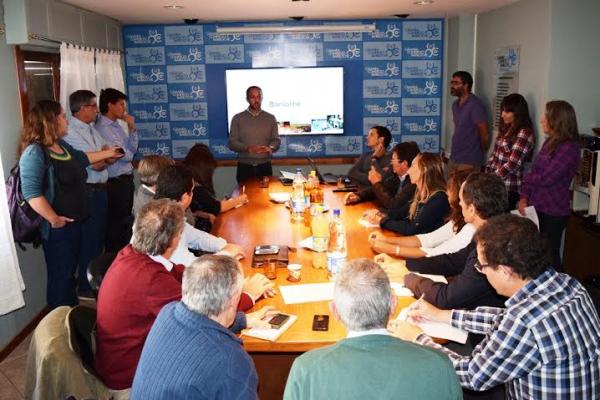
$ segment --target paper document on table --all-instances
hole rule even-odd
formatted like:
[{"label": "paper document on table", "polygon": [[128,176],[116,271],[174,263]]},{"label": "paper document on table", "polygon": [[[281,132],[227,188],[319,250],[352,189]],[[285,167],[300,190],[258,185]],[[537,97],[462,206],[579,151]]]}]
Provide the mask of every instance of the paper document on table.
[{"label": "paper document on table", "polygon": [[422,277],[427,278],[435,282],[443,283],[447,284],[448,282],[444,275],[423,274],[419,273],[416,273],[414,274]]},{"label": "paper document on table", "polygon": [[401,284],[396,282],[391,282],[391,287],[392,289],[398,297],[414,297],[414,293],[412,291]]},{"label": "paper document on table", "polygon": [[297,320],[297,316],[288,314],[289,318],[279,329],[271,328],[254,328],[246,329],[242,331],[242,335],[248,336],[271,341],[276,341],[293,323]]},{"label": "paper document on table", "polygon": [[284,203],[290,200],[290,193],[288,192],[271,192],[270,191],[269,196],[271,200],[277,203]]},{"label": "paper document on table", "polygon": [[378,224],[374,224],[370,222],[364,218],[360,218],[358,221],[359,224],[366,228],[379,228],[379,226]]},{"label": "paper document on table", "polygon": [[[296,173],[289,172],[281,170],[280,172],[283,177],[283,178],[287,179],[294,180],[296,176]],[[302,174],[302,180],[305,181],[306,179]]]},{"label": "paper document on table", "polygon": [[[415,324],[417,326],[422,329],[424,333],[431,337],[451,340],[458,343],[465,344],[468,337],[468,333],[460,329],[454,327],[449,324],[445,323],[426,320]],[[409,317],[408,319],[408,311],[410,307],[402,309],[402,310],[397,318],[397,320],[413,323]]]},{"label": "paper document on table", "polygon": [[527,206],[524,210],[526,215],[522,216],[518,210],[518,209],[510,211],[512,212],[510,213],[516,215],[521,216],[530,219],[531,221],[535,223],[539,231],[539,219],[536,211],[534,207],[535,206]]},{"label": "paper document on table", "polygon": [[333,300],[333,282],[329,282],[327,283],[307,284],[283,286],[279,287],[281,293],[285,304],[294,304]]}]

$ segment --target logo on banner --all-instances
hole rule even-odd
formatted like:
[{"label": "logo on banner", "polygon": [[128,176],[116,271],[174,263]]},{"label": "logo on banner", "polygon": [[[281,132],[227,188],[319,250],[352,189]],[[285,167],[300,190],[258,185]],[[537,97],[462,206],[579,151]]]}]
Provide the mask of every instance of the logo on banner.
[{"label": "logo on banner", "polygon": [[365,108],[368,113],[375,115],[387,115],[398,114],[400,111],[400,105],[394,100],[384,100],[386,101],[381,101],[369,103],[370,104],[365,104]]},{"label": "logo on banner", "polygon": [[151,108],[145,109],[133,110],[132,113],[137,119],[144,121],[167,119],[167,111],[164,106],[160,105],[161,106],[154,106]]},{"label": "logo on banner", "polygon": [[439,99],[403,99],[402,101],[403,115],[410,116],[418,116],[439,115],[440,111],[439,103]]},{"label": "logo on banner", "polygon": [[184,158],[192,147],[197,144],[205,144],[206,146],[210,145],[208,140],[201,140],[195,139],[197,140],[173,140],[172,142],[173,154],[173,158],[180,159]]},{"label": "logo on banner", "polygon": [[413,141],[417,143],[421,151],[426,152],[439,152],[439,137],[436,135],[405,135],[402,137],[403,141]]},{"label": "logo on banner", "polygon": [[167,52],[167,58],[171,60],[172,62],[177,63],[193,63],[202,61],[202,52],[200,48],[196,47],[190,47],[185,53],[185,50],[181,51],[171,51]]},{"label": "logo on banner", "polygon": [[242,38],[240,34],[221,34],[214,32],[208,32],[207,34],[210,41],[213,42],[238,42],[242,40]]},{"label": "logo on banner", "polygon": [[147,85],[143,86],[129,86],[131,101],[133,103],[156,103],[167,102],[166,85]]},{"label": "logo on banner", "polygon": [[247,51],[249,57],[252,61],[253,65],[257,65],[257,63],[262,66],[271,65],[274,63],[281,62],[283,58],[282,51],[278,47],[272,46],[263,47],[256,49],[252,49]]},{"label": "logo on banner", "polygon": [[359,58],[361,55],[361,50],[358,44],[347,44],[346,48],[332,47],[326,48],[326,54],[329,58],[337,60],[342,59],[350,59]]},{"label": "logo on banner", "polygon": [[400,117],[388,117],[390,118],[382,117],[372,117],[368,118],[363,118],[363,131],[366,136],[367,132],[374,126],[383,126],[388,128],[392,134],[399,134],[401,133],[400,129],[401,119]]},{"label": "logo on banner", "polygon": [[396,40],[400,38],[401,31],[399,27],[395,24],[388,24],[384,30],[380,30],[378,29],[373,32],[369,34],[373,39],[383,39],[392,40],[396,39]]},{"label": "logo on banner", "polygon": [[125,40],[135,45],[160,44],[162,43],[162,34],[157,30],[148,30],[145,34],[139,33],[125,33]]},{"label": "logo on banner", "polygon": [[323,43],[286,43],[284,46],[284,56],[286,63],[294,65],[313,65],[317,62],[323,62]]},{"label": "logo on banner", "polygon": [[291,150],[298,153],[317,153],[323,151],[325,145],[318,139],[310,139],[309,143],[290,143],[287,147]]},{"label": "logo on banner", "polygon": [[165,60],[164,53],[164,47],[149,47],[147,48],[132,48],[127,51],[126,57],[128,66],[150,65],[163,64]]},{"label": "logo on banner", "polygon": [[440,56],[440,50],[435,43],[426,43],[425,47],[413,47],[415,46],[408,47],[404,46],[404,51],[408,57],[415,58],[436,58]]},{"label": "logo on banner", "polygon": [[191,65],[178,65],[174,66],[167,66],[167,74],[169,83],[190,83],[205,82],[205,66],[203,65],[189,66]]},{"label": "logo on banner", "polygon": [[363,80],[363,98],[372,98],[401,97],[401,80]]},{"label": "logo on banner", "polygon": [[437,118],[405,118],[403,124],[404,130],[410,133],[432,133],[438,131],[439,125]]},{"label": "logo on banner", "polygon": [[137,83],[144,83],[151,82],[156,83],[165,81],[165,74],[161,68],[142,69],[140,68],[139,70],[131,71],[128,74],[131,79]]},{"label": "logo on banner", "polygon": [[373,42],[366,42],[363,44],[364,50],[364,60],[387,60],[394,59],[398,60],[401,59],[401,47],[399,43]]},{"label": "logo on banner", "polygon": [[325,42],[339,42],[358,41],[362,41],[362,34],[359,32],[334,32],[332,33],[325,33],[323,36]]},{"label": "logo on banner", "polygon": [[391,78],[400,76],[400,68],[397,62],[390,62],[375,61],[371,62],[364,62],[364,71],[366,76],[373,78],[384,78],[386,77]]},{"label": "logo on banner", "polygon": [[441,40],[441,21],[405,21],[403,26],[404,28],[403,36],[403,40]]},{"label": "logo on banner", "polygon": [[410,80],[404,80],[403,88],[406,94],[412,96],[425,95],[430,96],[439,94],[439,87],[438,83],[434,80],[428,80],[417,82],[406,82]]},{"label": "logo on banner", "polygon": [[205,48],[205,57],[206,63],[244,63],[243,45],[206,45]]},{"label": "logo on banner", "polygon": [[289,40],[306,41],[317,41],[321,39],[321,33],[315,33],[317,32],[309,33],[303,33],[300,32],[296,33],[289,33],[287,37]]},{"label": "logo on banner", "polygon": [[198,85],[172,85],[169,89],[169,94],[172,101],[192,101],[205,100],[205,90],[202,86]]},{"label": "logo on banner", "polygon": [[171,121],[192,121],[200,119],[205,121],[207,118],[207,108],[206,103],[174,103],[169,105],[170,113],[170,117]]},{"label": "logo on banner", "polygon": [[208,132],[206,127],[201,123],[194,123],[189,126],[176,126],[172,127],[173,133],[180,137],[199,137],[206,136]]},{"label": "logo on banner", "polygon": [[167,139],[171,137],[169,131],[170,127],[168,121],[163,123],[138,123],[137,126],[139,136],[141,140],[160,139]]},{"label": "logo on banner", "polygon": [[186,45],[203,44],[203,28],[200,26],[193,27],[179,26],[169,26],[165,28],[165,45]]},{"label": "logo on banner", "polygon": [[326,154],[330,155],[335,154],[360,154],[362,151],[362,144],[365,138],[361,136],[345,137],[330,137],[332,136],[326,138],[325,149]]},{"label": "logo on banner", "polygon": [[154,143],[150,142],[150,143],[141,142],[139,147],[138,152],[143,155],[153,155],[170,156],[171,151],[168,142],[158,142]]},{"label": "logo on banner", "polygon": [[441,73],[441,61],[403,61],[403,78],[439,78]]}]

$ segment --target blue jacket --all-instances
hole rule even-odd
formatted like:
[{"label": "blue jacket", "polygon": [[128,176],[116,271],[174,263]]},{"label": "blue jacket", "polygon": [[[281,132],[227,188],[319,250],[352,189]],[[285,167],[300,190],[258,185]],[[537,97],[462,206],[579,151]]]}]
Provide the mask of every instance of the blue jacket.
[{"label": "blue jacket", "polygon": [[[44,151],[41,145],[35,143],[27,146],[24,150],[19,160],[21,187],[24,198],[29,201],[29,200],[43,195],[51,206],[55,197],[56,179],[53,166],[49,158],[45,156]],[[90,164],[87,155],[83,152],[75,149],[65,141],[59,140],[59,145],[66,149],[81,165],[83,169]],[[50,227],[49,223],[43,219],[41,226],[42,237],[46,239],[48,235]]]},{"label": "blue jacket", "polygon": [[159,314],[146,340],[133,382],[131,400],[142,399],[146,400],[159,399],[221,399],[225,400],[244,399],[257,399],[258,380],[253,361],[243,348],[241,340],[229,330],[211,319],[190,310],[181,302],[174,302],[165,306]]}]

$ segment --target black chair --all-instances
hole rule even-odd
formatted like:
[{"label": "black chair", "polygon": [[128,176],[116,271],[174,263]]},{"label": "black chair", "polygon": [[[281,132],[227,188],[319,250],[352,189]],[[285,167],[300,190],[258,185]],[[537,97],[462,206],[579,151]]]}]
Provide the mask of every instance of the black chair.
[{"label": "black chair", "polygon": [[88,267],[87,272],[87,277],[91,287],[95,295],[97,296],[101,283],[106,272],[116,257],[116,253],[104,253],[91,261]]},{"label": "black chair", "polygon": [[70,348],[75,352],[82,362],[83,366],[88,373],[98,378],[94,367],[95,343],[96,309],[81,305],[72,308],[69,312],[67,316],[69,343]]}]

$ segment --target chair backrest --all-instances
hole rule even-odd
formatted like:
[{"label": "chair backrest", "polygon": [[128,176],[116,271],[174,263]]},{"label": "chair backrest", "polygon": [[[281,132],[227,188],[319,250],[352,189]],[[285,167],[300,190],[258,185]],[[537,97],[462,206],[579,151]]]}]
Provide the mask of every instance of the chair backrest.
[{"label": "chair backrest", "polygon": [[88,280],[93,291],[97,294],[99,290],[101,283],[106,272],[116,257],[116,253],[104,253],[99,256],[90,262],[87,270],[87,274]]},{"label": "chair backrest", "polygon": [[82,305],[78,305],[71,309],[67,316],[67,320],[69,331],[69,346],[81,360],[84,367],[90,374],[97,376],[94,367],[95,343],[96,309]]}]

